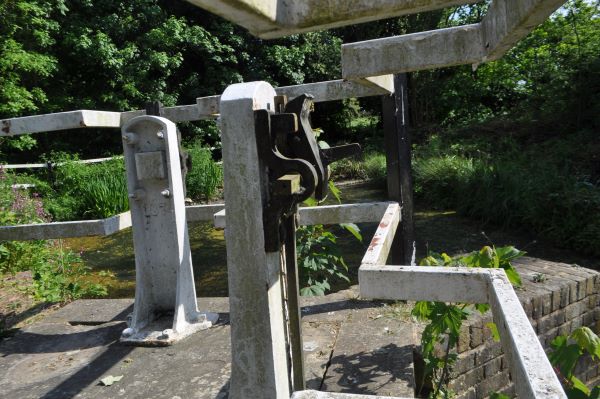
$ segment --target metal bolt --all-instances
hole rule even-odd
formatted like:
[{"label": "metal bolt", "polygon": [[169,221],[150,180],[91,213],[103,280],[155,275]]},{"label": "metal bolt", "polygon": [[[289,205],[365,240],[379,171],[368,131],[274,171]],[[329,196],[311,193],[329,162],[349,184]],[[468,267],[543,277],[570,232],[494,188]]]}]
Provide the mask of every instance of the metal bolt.
[{"label": "metal bolt", "polygon": [[137,141],[137,135],[133,133],[125,133],[122,137],[122,138],[127,144],[132,145]]},{"label": "metal bolt", "polygon": [[164,139],[164,132],[160,131],[158,132],[157,133],[157,137],[160,139]]},{"label": "metal bolt", "polygon": [[165,197],[169,198],[171,194],[169,189],[165,189],[161,191],[161,194]]}]

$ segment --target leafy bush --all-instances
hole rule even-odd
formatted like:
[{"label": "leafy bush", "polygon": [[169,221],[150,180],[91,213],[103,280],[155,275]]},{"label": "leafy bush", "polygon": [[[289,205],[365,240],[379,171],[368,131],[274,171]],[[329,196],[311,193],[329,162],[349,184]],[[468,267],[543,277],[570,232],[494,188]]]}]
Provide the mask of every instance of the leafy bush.
[{"label": "leafy bush", "polygon": [[54,240],[48,242],[42,253],[43,261],[38,263],[32,267],[34,295],[36,299],[48,302],[64,302],[74,300],[83,297],[96,297],[105,296],[108,294],[106,287],[100,284],[85,282],[83,278],[89,273],[89,268],[84,265],[80,256],[68,248],[64,248],[62,240]]},{"label": "leafy bush", "polygon": [[447,155],[443,156],[435,156],[426,158],[416,159],[413,165],[414,181],[414,189],[415,195],[424,198],[433,205],[437,207],[450,207],[455,206],[456,200],[460,195],[466,184],[472,176],[475,168],[473,160],[453,155]]},{"label": "leafy bush", "polygon": [[[337,236],[330,231],[326,230],[324,225],[298,226],[296,239],[298,268],[302,287],[300,291],[301,295],[306,296],[323,295],[331,289],[330,279],[336,279],[348,282],[350,281],[347,275],[348,268],[337,246]],[[339,226],[351,233],[358,241],[362,241],[360,230],[354,223],[344,223]],[[340,190],[329,180],[329,190],[338,202],[341,202]],[[310,198],[305,201],[305,205],[314,206],[318,205],[315,199]]]},{"label": "leafy bush", "polygon": [[300,278],[304,286],[301,290],[301,295],[306,296],[323,295],[331,289],[330,283],[330,279],[335,278],[350,282],[347,274],[348,268],[336,244],[337,237],[331,231],[326,231],[323,225],[314,225],[310,226],[302,226],[297,229],[297,253]]},{"label": "leafy bush", "polygon": [[198,144],[187,150],[191,158],[192,168],[188,172],[186,180],[187,196],[193,199],[203,199],[208,201],[217,194],[218,190],[223,184],[223,180],[222,167],[212,159],[211,151],[206,148],[201,148]]},{"label": "leafy bush", "polygon": [[572,248],[587,254],[600,255],[600,180],[597,167],[589,162],[594,156],[589,152],[597,148],[595,133],[584,131],[566,137],[548,140],[537,146],[523,148],[515,141],[494,139],[445,143],[433,140],[431,148],[419,149],[414,162],[415,196],[433,206],[455,209],[461,214],[479,219],[483,222],[526,229],[544,236],[559,246]]}]

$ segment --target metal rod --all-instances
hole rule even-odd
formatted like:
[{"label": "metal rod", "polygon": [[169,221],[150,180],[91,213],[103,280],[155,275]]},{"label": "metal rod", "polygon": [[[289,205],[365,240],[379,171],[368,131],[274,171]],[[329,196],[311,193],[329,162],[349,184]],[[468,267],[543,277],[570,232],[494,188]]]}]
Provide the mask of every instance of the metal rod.
[{"label": "metal rod", "polygon": [[292,382],[294,391],[300,391],[305,389],[305,381],[301,319],[301,310],[299,304],[299,283],[297,263],[296,244],[296,218],[297,212],[295,212],[283,221],[285,232],[285,258],[287,281],[287,292],[289,323],[289,330],[292,365]]}]

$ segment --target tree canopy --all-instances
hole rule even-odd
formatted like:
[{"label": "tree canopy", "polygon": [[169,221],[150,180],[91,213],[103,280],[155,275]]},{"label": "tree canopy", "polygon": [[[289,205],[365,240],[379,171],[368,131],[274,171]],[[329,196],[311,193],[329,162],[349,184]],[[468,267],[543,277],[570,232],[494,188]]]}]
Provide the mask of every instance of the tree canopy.
[{"label": "tree canopy", "polygon": [[[192,104],[197,97],[221,93],[230,83],[265,79],[275,85],[286,85],[340,78],[340,47],[342,43],[476,22],[485,14],[486,3],[443,10],[268,41],[255,38],[239,27],[183,1],[151,0],[4,0],[0,6],[0,118],[77,109],[94,109],[123,111],[143,108],[145,102],[159,100],[165,105]],[[412,124],[418,128],[455,126],[497,118],[519,118],[580,127],[599,125],[600,15],[598,2],[569,0],[567,4],[500,60],[474,68],[467,66],[411,73],[409,90]],[[38,146],[29,154],[39,155],[56,149],[98,154],[119,151],[118,140],[99,131],[91,140],[59,135],[57,141],[40,134]],[[379,114],[379,104],[376,99],[321,105],[327,115],[319,120],[328,130],[343,131],[341,120],[363,113]],[[4,158],[15,156],[19,150],[33,149],[36,141],[31,138],[3,140],[0,150]],[[209,140],[216,128],[207,123],[183,127],[184,134]]]}]

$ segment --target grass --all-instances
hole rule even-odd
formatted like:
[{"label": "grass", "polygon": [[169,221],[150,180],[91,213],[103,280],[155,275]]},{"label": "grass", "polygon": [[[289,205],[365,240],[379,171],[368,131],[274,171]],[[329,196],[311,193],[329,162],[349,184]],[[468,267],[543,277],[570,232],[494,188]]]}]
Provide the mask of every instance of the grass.
[{"label": "grass", "polygon": [[188,173],[186,178],[187,196],[195,200],[202,200],[209,201],[218,194],[219,190],[223,185],[223,175],[221,165],[216,163],[212,158],[211,151],[206,148],[202,148],[198,145],[187,149],[192,161],[192,168]]},{"label": "grass", "polygon": [[[413,153],[413,171],[415,198],[420,202],[437,209],[453,209],[463,215],[500,226],[524,229],[549,239],[558,247],[571,248],[588,255],[600,255],[600,171],[597,166],[597,154],[600,149],[595,132],[584,131],[567,134],[542,132],[535,134],[497,134],[493,132],[463,131],[442,136],[431,136],[426,143],[415,147]],[[331,165],[334,180],[349,179],[361,179],[380,180],[386,178],[385,155],[370,151],[361,159],[345,159]]]},{"label": "grass", "polygon": [[53,183],[55,192],[49,195],[48,208],[55,220],[71,220],[105,218],[129,210],[128,194],[123,158],[115,158],[106,162],[95,164],[80,164],[70,160],[63,163],[56,167],[56,171]]}]

